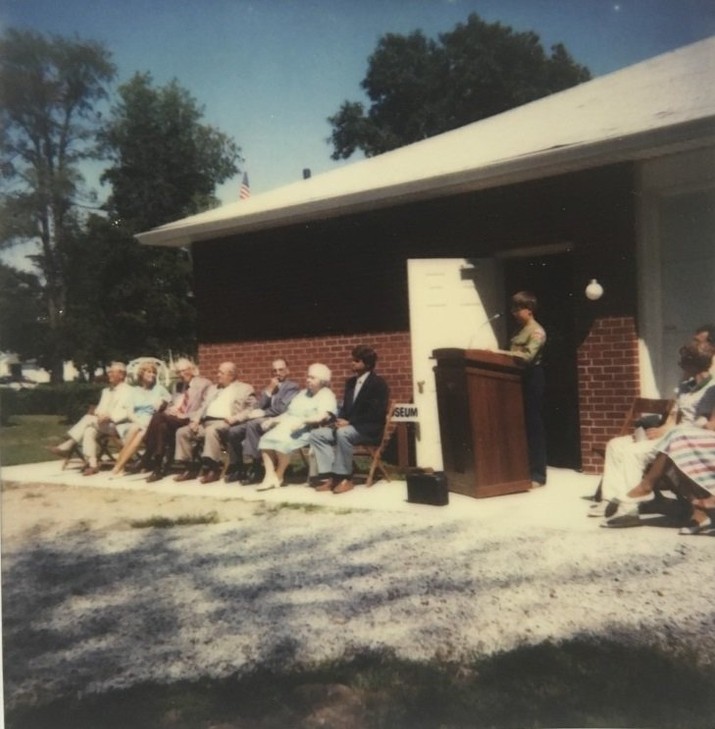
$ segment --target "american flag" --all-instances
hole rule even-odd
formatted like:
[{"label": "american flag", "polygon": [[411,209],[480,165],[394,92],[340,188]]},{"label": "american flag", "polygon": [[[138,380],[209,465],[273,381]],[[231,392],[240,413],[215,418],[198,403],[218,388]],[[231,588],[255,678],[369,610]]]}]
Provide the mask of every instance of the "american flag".
[{"label": "american flag", "polygon": [[239,195],[239,199],[247,199],[251,196],[248,177],[247,173],[244,172],[242,181],[240,186]]}]

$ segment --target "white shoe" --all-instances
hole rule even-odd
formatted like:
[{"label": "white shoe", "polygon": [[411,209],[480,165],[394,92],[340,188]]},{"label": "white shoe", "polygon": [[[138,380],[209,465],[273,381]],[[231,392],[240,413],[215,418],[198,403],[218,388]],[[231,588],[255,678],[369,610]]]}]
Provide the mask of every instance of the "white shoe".
[{"label": "white shoe", "polygon": [[599,518],[605,516],[605,511],[607,506],[609,502],[604,500],[591,504],[589,507],[587,514],[588,517],[597,517]]},{"label": "white shoe", "polygon": [[686,526],[681,528],[679,531],[679,535],[695,535],[709,531],[712,525],[712,521],[709,517],[701,522],[697,522],[693,520]]}]

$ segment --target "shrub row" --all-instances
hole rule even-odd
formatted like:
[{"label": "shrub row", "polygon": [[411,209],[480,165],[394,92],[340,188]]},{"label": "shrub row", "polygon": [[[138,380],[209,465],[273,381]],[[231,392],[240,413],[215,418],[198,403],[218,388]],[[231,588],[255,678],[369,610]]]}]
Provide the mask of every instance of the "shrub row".
[{"label": "shrub row", "polygon": [[41,414],[64,416],[69,424],[79,419],[87,410],[89,406],[98,402],[103,385],[88,383],[64,383],[57,385],[39,385],[33,388],[17,390],[6,388],[0,389],[0,413],[2,424],[7,424],[13,415],[34,415]]}]

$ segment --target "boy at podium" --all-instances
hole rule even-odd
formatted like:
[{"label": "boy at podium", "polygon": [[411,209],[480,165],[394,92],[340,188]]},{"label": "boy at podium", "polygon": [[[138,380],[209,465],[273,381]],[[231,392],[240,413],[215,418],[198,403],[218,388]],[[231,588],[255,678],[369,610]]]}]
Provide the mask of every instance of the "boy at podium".
[{"label": "boy at podium", "polygon": [[546,483],[546,450],[543,417],[543,405],[545,381],[542,363],[543,348],[546,341],[546,332],[535,318],[538,302],[534,294],[528,291],[522,291],[513,295],[511,301],[511,312],[520,328],[510,340],[510,352],[523,360],[525,368],[523,380],[523,388],[525,420],[530,472],[532,487],[540,487]]}]

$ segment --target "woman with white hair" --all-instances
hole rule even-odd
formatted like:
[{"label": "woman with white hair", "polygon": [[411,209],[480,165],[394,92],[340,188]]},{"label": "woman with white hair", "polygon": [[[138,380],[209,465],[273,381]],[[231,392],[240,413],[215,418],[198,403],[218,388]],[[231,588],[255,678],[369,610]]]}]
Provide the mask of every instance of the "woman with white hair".
[{"label": "woman with white hair", "polygon": [[258,491],[268,490],[283,485],[283,479],[292,452],[308,445],[310,433],[313,428],[328,421],[337,411],[337,402],[334,394],[330,388],[331,376],[330,370],[325,364],[315,363],[309,367],[306,380],[306,388],[292,399],[286,411],[279,416],[268,419],[261,425],[266,432],[259,442],[265,473],[264,481],[259,485]]}]

